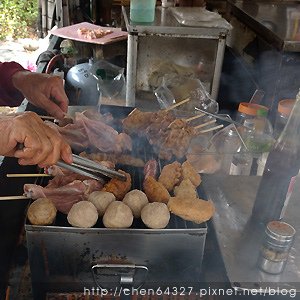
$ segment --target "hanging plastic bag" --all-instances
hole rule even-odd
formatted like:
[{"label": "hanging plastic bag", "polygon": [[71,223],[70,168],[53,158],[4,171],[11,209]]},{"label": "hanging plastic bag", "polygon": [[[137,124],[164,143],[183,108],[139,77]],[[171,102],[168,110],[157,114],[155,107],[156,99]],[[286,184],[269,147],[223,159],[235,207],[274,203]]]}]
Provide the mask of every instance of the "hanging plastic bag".
[{"label": "hanging plastic bag", "polygon": [[217,102],[211,98],[209,94],[202,83],[199,79],[181,76],[177,76],[172,78],[165,76],[162,81],[162,83],[154,92],[161,108],[166,108],[185,99],[189,98],[190,100],[185,104],[179,107],[181,110],[194,111],[196,107],[202,110],[207,111],[211,113],[217,113],[219,108]]},{"label": "hanging plastic bag", "polygon": [[90,70],[91,74],[97,79],[97,87],[102,97],[105,97],[109,99],[116,98],[125,98],[125,93],[126,83],[124,73],[124,68],[114,65],[107,61],[103,60],[99,60],[93,64]]}]

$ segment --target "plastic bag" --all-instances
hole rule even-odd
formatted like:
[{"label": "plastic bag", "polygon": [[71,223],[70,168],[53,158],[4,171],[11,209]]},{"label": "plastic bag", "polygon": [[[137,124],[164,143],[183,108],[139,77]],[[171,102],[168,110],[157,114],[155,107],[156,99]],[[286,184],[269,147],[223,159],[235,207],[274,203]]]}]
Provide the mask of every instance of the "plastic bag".
[{"label": "plastic bag", "polygon": [[126,85],[124,73],[124,68],[119,67],[104,60],[100,60],[96,62],[91,66],[90,72],[97,80],[97,88],[103,98],[104,97],[111,99],[114,98],[125,98],[125,93]]},{"label": "plastic bag", "polygon": [[217,113],[219,108],[217,102],[211,98],[209,94],[202,83],[199,79],[181,76],[178,76],[170,78],[166,76],[163,78],[162,83],[158,88],[154,90],[155,95],[158,101],[161,108],[163,109],[168,107],[185,99],[189,98],[191,100],[184,104],[178,107],[181,109],[189,111],[194,111],[196,107],[202,110],[207,111],[211,113]]}]

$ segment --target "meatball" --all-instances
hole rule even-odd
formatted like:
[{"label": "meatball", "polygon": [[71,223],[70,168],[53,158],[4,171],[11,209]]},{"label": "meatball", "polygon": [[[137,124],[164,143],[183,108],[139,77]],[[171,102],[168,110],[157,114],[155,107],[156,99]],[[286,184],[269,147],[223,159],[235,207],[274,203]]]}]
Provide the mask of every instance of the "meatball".
[{"label": "meatball", "polygon": [[148,205],[148,199],[145,193],[139,190],[136,189],[131,191],[126,194],[123,200],[124,203],[129,206],[132,211],[135,218],[140,218],[142,209],[147,203]]},{"label": "meatball", "polygon": [[103,223],[105,227],[110,228],[127,228],[131,226],[133,221],[133,215],[131,210],[127,205],[120,201],[113,201],[107,208],[105,213],[103,217]]},{"label": "meatball", "polygon": [[55,206],[52,201],[47,198],[40,198],[36,200],[29,206],[27,214],[29,220],[31,224],[36,225],[49,225],[53,223],[55,219],[57,211],[56,207]]},{"label": "meatball", "polygon": [[89,201],[94,204],[97,209],[99,215],[101,218],[104,214],[107,208],[110,203],[116,200],[116,198],[113,193],[102,191],[94,191],[89,195],[88,200]]},{"label": "meatball", "polygon": [[166,204],[164,203],[156,202],[155,202],[147,204],[142,210],[141,215],[142,220],[147,227],[155,229],[159,229],[164,228],[168,225],[170,217],[170,213],[168,208]]},{"label": "meatball", "polygon": [[72,207],[67,216],[67,219],[70,225],[75,226],[73,227],[89,228],[95,225],[97,221],[98,217],[98,212],[95,206],[91,202],[87,201],[82,201],[75,203]]}]

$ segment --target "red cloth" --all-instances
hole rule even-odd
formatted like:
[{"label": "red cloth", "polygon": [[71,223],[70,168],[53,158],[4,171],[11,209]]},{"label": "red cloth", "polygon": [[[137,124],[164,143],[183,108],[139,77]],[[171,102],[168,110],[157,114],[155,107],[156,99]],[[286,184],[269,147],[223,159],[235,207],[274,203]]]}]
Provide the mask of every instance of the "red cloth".
[{"label": "red cloth", "polygon": [[13,86],[11,78],[18,71],[24,71],[25,69],[19,64],[15,62],[0,62],[0,106],[11,106],[11,107],[20,105],[24,98],[24,96]]}]

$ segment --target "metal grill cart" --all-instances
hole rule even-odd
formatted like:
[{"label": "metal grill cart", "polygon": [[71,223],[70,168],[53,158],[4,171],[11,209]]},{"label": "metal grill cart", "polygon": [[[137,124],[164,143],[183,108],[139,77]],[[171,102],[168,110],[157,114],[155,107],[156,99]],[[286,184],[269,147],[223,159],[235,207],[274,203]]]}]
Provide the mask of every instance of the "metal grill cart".
[{"label": "metal grill cart", "polygon": [[132,23],[129,18],[129,8],[122,7],[122,11],[125,23],[128,33],[127,70],[127,81],[126,106],[135,106],[136,93],[140,91],[151,91],[148,81],[150,75],[158,62],[164,61],[170,61],[183,66],[197,66],[199,62],[203,63],[206,75],[205,81],[205,85],[213,98],[217,97],[225,46],[225,40],[229,30],[224,28],[187,26],[182,25],[174,16],[172,8],[165,8],[157,7],[155,13],[155,19],[153,23]]}]

